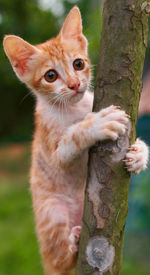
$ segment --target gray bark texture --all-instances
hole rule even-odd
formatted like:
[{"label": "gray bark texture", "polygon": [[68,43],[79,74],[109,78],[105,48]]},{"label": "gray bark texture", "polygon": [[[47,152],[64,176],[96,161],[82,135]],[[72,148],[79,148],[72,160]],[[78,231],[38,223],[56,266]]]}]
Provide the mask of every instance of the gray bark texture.
[{"label": "gray bark texture", "polygon": [[86,186],[84,211],[82,231],[79,246],[79,251],[76,275],[119,275],[121,269],[123,242],[126,219],[128,211],[128,195],[130,175],[125,168],[123,160],[129,145],[135,141],[135,127],[137,118],[139,98],[142,87],[142,73],[146,47],[147,43],[148,17],[150,10],[150,5],[149,1],[139,0],[104,0],[103,25],[100,49],[100,54],[94,98],[94,102],[93,111],[96,112],[112,104],[119,106],[129,114],[131,118],[131,124],[128,131],[115,142],[110,141],[100,142],[90,149],[89,156],[87,184]]}]

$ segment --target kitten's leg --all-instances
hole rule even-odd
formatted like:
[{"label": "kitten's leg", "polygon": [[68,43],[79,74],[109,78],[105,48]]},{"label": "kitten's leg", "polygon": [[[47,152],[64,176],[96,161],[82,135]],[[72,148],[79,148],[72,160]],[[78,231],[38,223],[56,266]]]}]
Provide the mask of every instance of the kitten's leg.
[{"label": "kitten's leg", "polygon": [[55,158],[59,165],[64,165],[68,163],[78,156],[81,152],[95,143],[95,141],[108,139],[115,140],[121,135],[125,133],[127,127],[126,126],[128,122],[128,115],[118,107],[116,106],[111,106],[104,109],[97,113],[91,113],[86,116],[84,120],[70,127],[62,138],[55,153]]},{"label": "kitten's leg", "polygon": [[71,230],[69,237],[69,238],[71,242],[70,249],[72,252],[77,252],[78,250],[78,243],[80,236],[81,230],[81,226],[74,226]]},{"label": "kitten's leg", "polygon": [[75,227],[70,230],[69,225],[69,216],[67,208],[64,203],[57,199],[53,198],[54,199],[39,200],[34,203],[34,207],[36,219],[36,224],[37,232],[41,248],[41,251],[46,275],[61,274],[59,275],[67,274],[72,274],[70,269],[75,265],[77,253],[77,244],[79,237],[79,229],[81,228]]},{"label": "kitten's leg", "polygon": [[138,138],[137,138],[135,143],[133,144],[129,150],[126,155],[126,159],[125,160],[126,166],[128,170],[129,171],[135,174],[137,174],[143,170],[145,170],[147,167],[149,154],[149,150],[148,147],[143,141]]}]

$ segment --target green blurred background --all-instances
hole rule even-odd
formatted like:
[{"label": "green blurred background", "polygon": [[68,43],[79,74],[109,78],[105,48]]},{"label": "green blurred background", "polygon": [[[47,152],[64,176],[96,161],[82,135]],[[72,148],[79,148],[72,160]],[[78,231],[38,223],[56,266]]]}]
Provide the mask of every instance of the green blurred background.
[{"label": "green blurred background", "polygon": [[[33,44],[41,43],[57,34],[64,19],[71,7],[75,4],[79,5],[83,18],[84,32],[89,41],[89,53],[93,66],[95,76],[96,67],[98,60],[101,25],[102,5],[102,1],[98,0],[4,0],[0,0],[0,77],[1,81],[0,86],[1,97],[0,104],[0,200],[0,275],[42,275],[41,261],[38,250],[38,246],[35,234],[34,224],[29,187],[30,147],[33,131],[33,115],[35,102],[26,87],[18,81],[3,51],[2,44],[2,39],[5,34],[16,34]],[[150,275],[150,169],[143,173],[136,177],[132,177],[129,200],[130,205],[125,237],[124,261],[121,275]],[[140,118],[137,126],[137,130],[140,136],[150,144],[150,117],[147,115]],[[150,67],[150,51],[147,51],[144,70],[144,77]]]}]

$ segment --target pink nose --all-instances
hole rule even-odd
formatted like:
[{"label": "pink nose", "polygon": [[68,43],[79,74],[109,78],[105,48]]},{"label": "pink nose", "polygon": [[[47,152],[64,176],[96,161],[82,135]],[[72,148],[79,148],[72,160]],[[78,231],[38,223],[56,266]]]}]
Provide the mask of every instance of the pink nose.
[{"label": "pink nose", "polygon": [[78,81],[74,82],[72,82],[68,84],[68,88],[73,90],[77,90],[79,88],[80,84],[80,82]]}]

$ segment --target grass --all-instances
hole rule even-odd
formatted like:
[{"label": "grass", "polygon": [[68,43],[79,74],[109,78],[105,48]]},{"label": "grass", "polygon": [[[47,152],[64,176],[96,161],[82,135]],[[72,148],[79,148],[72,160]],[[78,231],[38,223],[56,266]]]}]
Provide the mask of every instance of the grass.
[{"label": "grass", "polygon": [[150,264],[149,260],[150,252],[150,248],[148,244],[149,242],[149,236],[145,233],[132,233],[126,232],[125,237],[125,241],[124,256],[122,270],[121,275],[148,275],[150,274],[149,269],[150,271]]},{"label": "grass", "polygon": [[31,205],[32,205],[29,189],[28,169],[29,167],[29,146],[11,146],[8,148],[4,148],[0,150],[0,200],[1,204],[0,211],[0,247],[1,245],[0,254],[0,275],[32,275],[30,274],[42,275],[41,261],[38,250],[38,246],[35,234],[33,214]]},{"label": "grass", "polygon": [[[22,145],[16,145],[0,147],[0,226],[0,275],[43,275],[37,240],[35,232],[34,219],[32,211],[32,203],[29,188],[29,177],[30,155],[30,147],[27,143]],[[139,235],[135,232],[131,233],[126,231],[125,242],[124,260],[121,275],[149,275],[150,265],[149,259],[150,255],[150,249],[149,245],[150,241],[150,237],[143,232]]]}]

